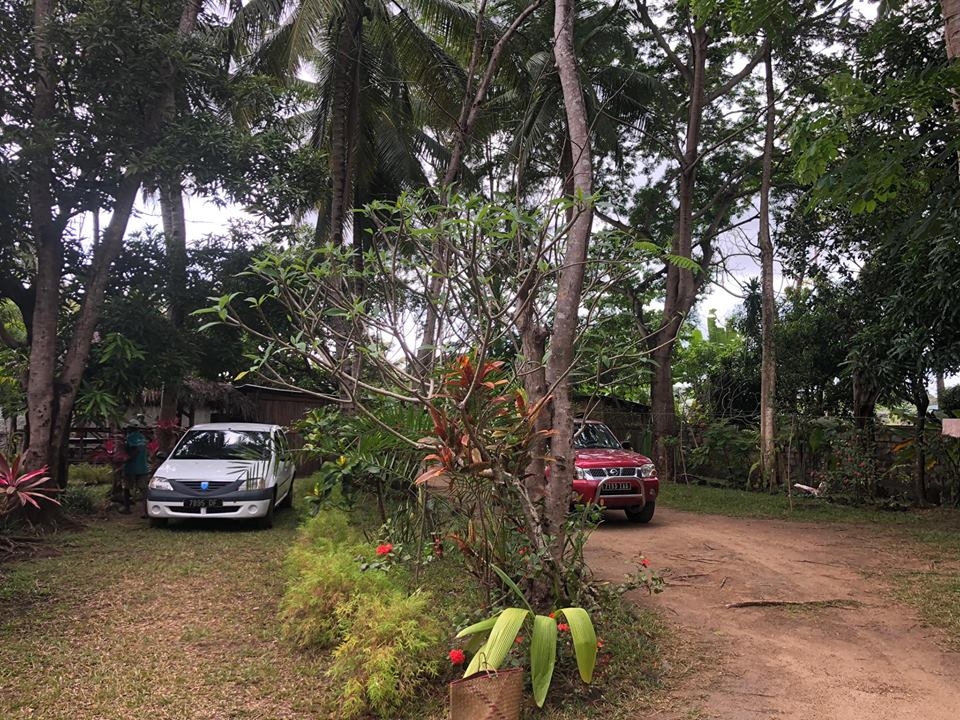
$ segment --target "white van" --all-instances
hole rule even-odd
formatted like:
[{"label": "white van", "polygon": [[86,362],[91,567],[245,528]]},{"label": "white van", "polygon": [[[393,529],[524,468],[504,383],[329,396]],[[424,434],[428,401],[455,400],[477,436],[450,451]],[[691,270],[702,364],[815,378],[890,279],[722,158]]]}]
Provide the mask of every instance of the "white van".
[{"label": "white van", "polygon": [[265,528],[272,527],[274,509],[291,506],[295,467],[291,461],[285,433],[280,426],[254,423],[212,423],[193,426],[188,430],[156,470],[148,485],[146,500],[146,510],[152,526],[163,526],[169,518],[190,519],[216,518],[221,519],[252,519]]}]

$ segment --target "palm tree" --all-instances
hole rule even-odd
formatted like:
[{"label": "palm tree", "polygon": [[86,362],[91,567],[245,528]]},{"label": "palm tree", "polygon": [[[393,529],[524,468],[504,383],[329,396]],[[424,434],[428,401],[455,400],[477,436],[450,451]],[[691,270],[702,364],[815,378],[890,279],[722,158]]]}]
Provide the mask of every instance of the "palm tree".
[{"label": "palm tree", "polygon": [[[394,196],[404,188],[428,184],[420,158],[442,155],[442,146],[424,128],[448,125],[456,117],[465,73],[435,38],[441,38],[452,47],[466,47],[473,30],[471,15],[463,6],[448,0],[415,0],[407,6],[387,0],[254,0],[240,11],[231,26],[231,46],[249,67],[312,89],[313,102],[302,117],[309,127],[309,142],[326,153],[329,173],[324,193],[316,199],[319,212],[317,236],[341,246],[345,230],[351,223],[351,210],[373,199]],[[362,233],[353,232],[355,246],[361,242]]]},{"label": "palm tree", "polygon": [[[611,6],[596,2],[577,3],[578,17],[574,26],[575,42],[582,88],[591,129],[595,170],[599,184],[604,180],[599,166],[608,158],[617,169],[624,166],[624,138],[641,130],[648,112],[648,102],[655,86],[654,80],[636,67],[634,40],[622,29],[630,24],[629,14],[618,3]],[[526,35],[526,72],[530,86],[517,93],[506,92],[502,101],[514,103],[516,129],[508,149],[508,162],[515,163],[517,170],[516,184],[522,193],[539,182],[559,175],[565,181],[565,195],[570,195],[570,182],[573,159],[567,144],[562,93],[550,46],[550,18],[546,17]]]}]

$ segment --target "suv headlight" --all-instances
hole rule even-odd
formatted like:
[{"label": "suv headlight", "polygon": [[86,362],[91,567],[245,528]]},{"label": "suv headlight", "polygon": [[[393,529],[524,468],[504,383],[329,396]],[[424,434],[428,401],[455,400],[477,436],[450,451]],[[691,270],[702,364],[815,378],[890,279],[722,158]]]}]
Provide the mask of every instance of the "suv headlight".
[{"label": "suv headlight", "polygon": [[588,470],[583,468],[577,467],[575,469],[575,478],[581,480],[588,479],[592,478]]},{"label": "suv headlight", "polygon": [[149,489],[170,491],[173,490],[172,486],[166,478],[155,476],[150,479],[148,485]]},{"label": "suv headlight", "polygon": [[644,478],[653,477],[656,473],[656,469],[654,463],[649,463],[642,465],[639,469],[639,475]]},{"label": "suv headlight", "polygon": [[260,490],[266,486],[266,480],[262,477],[246,478],[240,485],[238,489],[240,491]]}]

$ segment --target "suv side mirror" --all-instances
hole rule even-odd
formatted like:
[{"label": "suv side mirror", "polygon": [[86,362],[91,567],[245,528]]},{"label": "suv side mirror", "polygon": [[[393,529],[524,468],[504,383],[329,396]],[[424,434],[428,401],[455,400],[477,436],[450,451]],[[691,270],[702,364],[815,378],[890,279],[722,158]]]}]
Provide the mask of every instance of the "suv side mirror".
[{"label": "suv side mirror", "polygon": [[162,461],[168,458],[168,452],[162,450],[158,450],[155,455],[155,459]]},{"label": "suv side mirror", "polygon": [[621,447],[626,450],[632,450],[633,448],[631,441],[627,440],[621,442]]}]

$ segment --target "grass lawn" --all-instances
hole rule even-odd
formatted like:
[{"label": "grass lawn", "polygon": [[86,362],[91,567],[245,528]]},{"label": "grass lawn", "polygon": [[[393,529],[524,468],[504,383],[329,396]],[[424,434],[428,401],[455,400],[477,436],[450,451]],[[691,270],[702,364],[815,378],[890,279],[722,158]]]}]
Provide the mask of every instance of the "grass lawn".
[{"label": "grass lawn", "polygon": [[939,508],[896,512],[846,506],[807,496],[794,496],[792,500],[785,496],[692,485],[671,485],[663,487],[659,505],[681,510],[737,517],[763,518],[815,522],[870,523],[892,534],[904,545],[905,550],[924,560],[928,565],[928,569],[907,572],[891,571],[889,577],[893,584],[893,594],[902,601],[914,607],[924,620],[946,631],[951,645],[960,650],[960,510]]},{"label": "grass lawn", "polygon": [[[133,515],[89,520],[85,529],[52,537],[49,555],[0,565],[0,720],[89,720],[275,720],[340,717],[331,707],[330,655],[320,651],[300,651],[282,639],[277,609],[287,583],[284,561],[297,534],[298,510],[278,512],[275,528],[266,532],[230,522],[177,524],[157,530]],[[529,711],[523,716],[568,720],[641,714],[658,700],[664,628],[653,614],[618,606],[604,612],[605,645],[592,686],[580,683],[570,657],[560,663],[546,709]],[[445,717],[446,681],[460,676],[453,667],[445,677],[392,719],[438,720]],[[430,580],[437,597],[450,608],[438,607],[437,612],[463,613],[462,566],[452,562],[447,574]]]},{"label": "grass lawn", "polygon": [[324,681],[321,667],[309,658],[293,653],[279,642],[275,613],[284,582],[282,564],[297,525],[294,512],[278,512],[277,527],[267,532],[229,523],[178,525],[152,530],[143,519],[128,517],[91,521],[87,529],[55,538],[56,556],[0,565],[0,719],[41,718],[45,720],[129,719],[149,717],[153,720],[298,718],[315,717],[317,689]]}]

